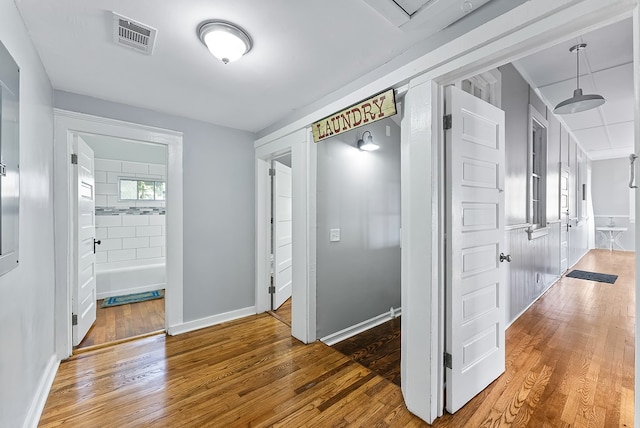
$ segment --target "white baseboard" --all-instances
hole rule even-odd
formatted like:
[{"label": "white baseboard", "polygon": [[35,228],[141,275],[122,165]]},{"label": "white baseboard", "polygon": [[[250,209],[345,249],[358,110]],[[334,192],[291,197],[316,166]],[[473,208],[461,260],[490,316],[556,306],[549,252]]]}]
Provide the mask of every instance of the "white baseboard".
[{"label": "white baseboard", "polygon": [[367,320],[337,332],[319,339],[324,343],[330,346],[347,339],[367,330],[384,323],[401,315],[401,308],[393,309],[393,315],[390,311]]},{"label": "white baseboard", "polygon": [[36,428],[38,425],[45,405],[60,362],[55,354],[50,357],[50,358],[43,374],[40,379],[26,418],[23,425],[24,428]]},{"label": "white baseboard", "polygon": [[225,322],[249,316],[256,314],[256,306],[244,308],[196,320],[190,321],[174,326],[169,326],[167,331],[169,335],[176,335],[216,325]]},{"label": "white baseboard", "polygon": [[562,277],[556,277],[554,281],[549,284],[540,294],[538,297],[537,297],[525,308],[505,327],[505,331],[521,316],[528,310],[545,294],[550,290],[552,286],[556,284]]},{"label": "white baseboard", "polygon": [[97,300],[103,299],[111,297],[120,296],[137,293],[159,290],[166,288],[166,283],[160,283],[158,284],[154,284],[143,286],[125,289],[103,292],[98,292],[96,295]]}]

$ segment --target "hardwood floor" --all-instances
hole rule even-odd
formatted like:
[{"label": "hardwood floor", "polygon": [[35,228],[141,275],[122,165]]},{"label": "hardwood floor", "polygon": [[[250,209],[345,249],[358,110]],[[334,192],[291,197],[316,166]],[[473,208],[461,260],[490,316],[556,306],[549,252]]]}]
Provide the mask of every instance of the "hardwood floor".
[{"label": "hardwood floor", "polygon": [[[304,345],[290,336],[290,328],[273,317],[263,314],[174,337],[156,336],[77,355],[60,365],[41,419],[40,427],[121,426],[125,427],[280,426],[291,427],[378,426],[383,427],[428,426],[406,411],[399,387],[322,343]],[[620,275],[615,284],[597,283],[564,277],[508,329],[506,372],[453,416],[448,414],[434,422],[433,427],[471,428],[507,426],[522,427],[632,427],[634,407],[634,253],[591,251],[575,268]]]},{"label": "hardwood floor", "polygon": [[130,304],[101,308],[102,300],[97,301],[96,321],[83,340],[75,349],[81,349],[108,344],[150,333],[161,331],[165,329],[165,302],[164,298]]},{"label": "hardwood floor", "polygon": [[399,386],[401,385],[400,380],[400,360],[401,338],[401,318],[396,318],[387,322],[333,345],[333,348],[342,353]]},{"label": "hardwood floor", "polygon": [[156,336],[77,355],[60,365],[40,422],[41,427],[88,427],[109,426],[128,427],[151,426],[163,427],[312,426],[329,427],[355,424],[363,426],[427,426],[407,411],[399,388],[395,385],[320,342],[305,345],[290,336],[290,328],[272,316],[262,314],[177,336]]},{"label": "hardwood floor", "polygon": [[292,301],[291,297],[285,301],[276,311],[270,311],[269,313],[273,316],[286,324],[291,328],[291,321]]}]

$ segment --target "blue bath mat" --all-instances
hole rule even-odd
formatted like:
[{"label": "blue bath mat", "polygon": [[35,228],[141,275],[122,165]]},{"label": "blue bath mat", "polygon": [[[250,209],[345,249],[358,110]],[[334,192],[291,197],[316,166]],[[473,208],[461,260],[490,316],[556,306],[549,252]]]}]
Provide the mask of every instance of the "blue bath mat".
[{"label": "blue bath mat", "polygon": [[598,273],[586,271],[578,270],[574,270],[565,276],[585,280],[601,282],[612,284],[615,282],[618,276],[616,275]]},{"label": "blue bath mat", "polygon": [[164,290],[155,290],[157,291],[144,292],[106,298],[101,305],[101,308],[103,308],[120,305],[140,302],[150,300],[162,298],[164,297]]}]

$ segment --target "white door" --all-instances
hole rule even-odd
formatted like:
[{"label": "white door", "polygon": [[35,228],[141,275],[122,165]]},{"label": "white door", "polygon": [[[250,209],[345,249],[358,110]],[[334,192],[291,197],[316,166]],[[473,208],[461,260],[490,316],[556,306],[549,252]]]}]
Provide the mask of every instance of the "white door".
[{"label": "white door", "polygon": [[96,319],[96,289],[95,266],[96,262],[94,241],[95,235],[95,202],[94,179],[94,155],[92,150],[82,139],[78,134],[73,135],[73,151],[77,156],[77,165],[73,165],[74,173],[74,200],[78,203],[75,211],[74,244],[74,290],[72,296],[73,326],[72,330],[73,346],[77,346],[82,340]]},{"label": "white door", "polygon": [[274,268],[273,275],[274,291],[272,309],[276,311],[292,294],[292,187],[291,168],[275,160],[274,165],[275,175],[273,181],[273,198],[274,204],[273,215],[273,234]]},{"label": "white door", "polygon": [[571,227],[570,222],[569,199],[569,171],[562,168],[560,182],[560,202],[561,220],[560,257],[560,265],[561,275],[565,273],[569,266],[569,228]]},{"label": "white door", "polygon": [[504,179],[505,149],[504,112],[496,107],[454,87],[446,87],[445,112],[451,115],[451,128],[445,131],[446,158],[447,228],[446,327],[446,409],[453,414],[505,371],[505,327],[506,309],[505,305],[506,269],[501,267],[501,252],[504,248]]}]

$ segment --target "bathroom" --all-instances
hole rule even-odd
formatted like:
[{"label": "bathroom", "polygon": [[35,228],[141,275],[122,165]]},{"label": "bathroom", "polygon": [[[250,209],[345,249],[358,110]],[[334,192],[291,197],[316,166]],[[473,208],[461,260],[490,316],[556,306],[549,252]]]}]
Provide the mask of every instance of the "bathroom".
[{"label": "bathroom", "polygon": [[[166,281],[166,202],[167,156],[166,146],[99,135],[82,134],[82,137],[94,151],[96,262],[96,293],[98,313],[98,321],[92,330],[99,330],[100,312],[103,300],[138,293],[159,291],[162,296]],[[112,331],[119,330],[117,337],[110,335],[117,340],[125,339],[129,335],[135,336],[164,328],[164,300],[154,303],[153,324],[146,320],[116,320],[116,322],[128,322],[139,327],[111,326]],[[116,317],[135,317],[148,312],[127,310]],[[97,345],[102,339],[91,339],[91,330],[83,342]]]}]

